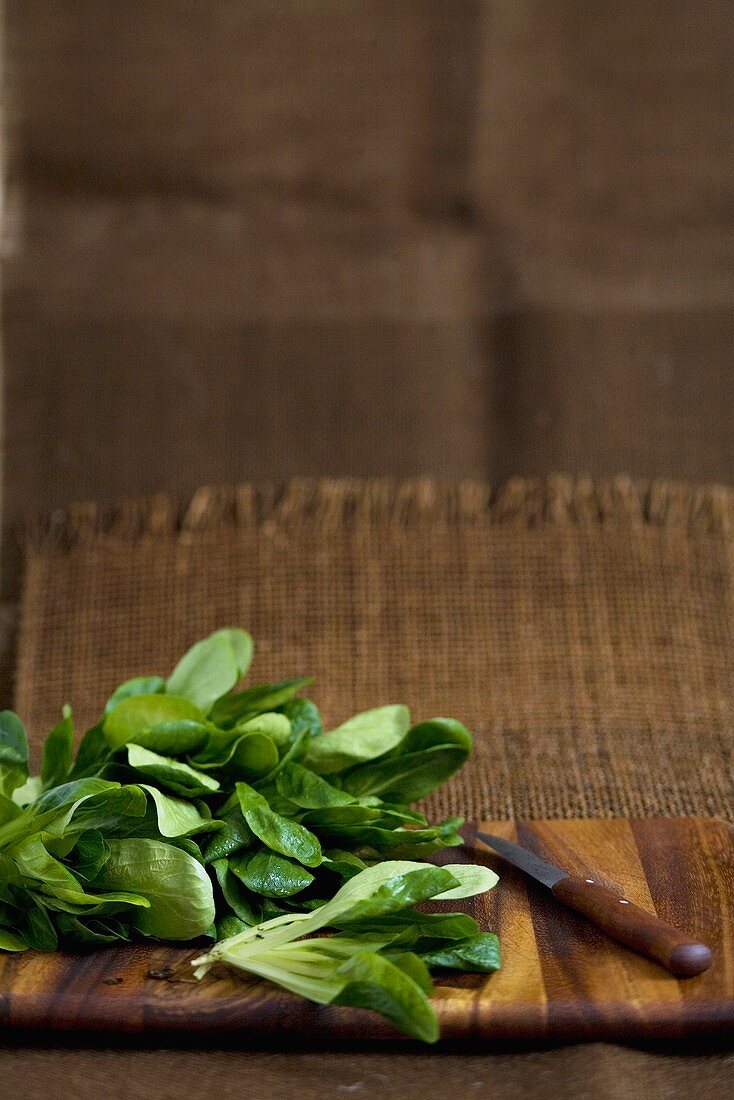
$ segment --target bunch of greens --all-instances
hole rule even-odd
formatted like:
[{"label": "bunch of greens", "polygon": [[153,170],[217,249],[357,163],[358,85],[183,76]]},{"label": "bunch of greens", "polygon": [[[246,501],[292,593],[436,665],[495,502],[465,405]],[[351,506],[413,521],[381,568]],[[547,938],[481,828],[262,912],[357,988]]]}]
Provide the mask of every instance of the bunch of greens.
[{"label": "bunch of greens", "polygon": [[[495,878],[482,869],[440,868],[413,863],[460,841],[458,817],[432,825],[411,804],[427,795],[463,764],[472,746],[469,732],[455,720],[437,718],[411,725],[407,707],[386,706],[357,715],[325,734],[316,705],[299,694],[311,680],[293,679],[236,690],[252,659],[253,642],[244,630],[223,629],[191,647],[167,679],[149,675],[124,682],[112,693],[98,722],[84,734],[74,757],[74,724],[69,706],[44,742],[40,774],[29,778],[27,737],[21,720],[9,710],[0,714],[0,949],[53,951],[61,943],[103,944],[142,938],[184,941],[206,936],[217,942],[205,964],[219,959],[258,973],[319,1002],[358,1003],[381,1012],[411,1034],[435,1039],[435,1020],[427,1000],[429,965],[489,970],[499,965],[496,940],[463,914],[428,916],[409,907],[436,895],[458,897],[490,888]],[[339,929],[337,936],[312,941],[299,938],[324,926]]]},{"label": "bunch of greens", "polygon": [[[199,978],[218,961],[265,978],[316,1002],[373,1009],[411,1036],[433,1043],[439,1036],[438,1021],[428,998],[434,990],[428,968],[435,967],[489,973],[500,966],[499,942],[493,933],[481,933],[475,920],[464,913],[422,913],[410,907],[425,901],[459,899],[483,892],[496,884],[497,876],[487,868],[468,865],[434,866],[411,862],[389,860],[363,870],[346,882],[331,900],[310,913],[294,913],[277,917],[222,941],[192,963]],[[304,938],[327,927],[339,930],[331,937]]]}]

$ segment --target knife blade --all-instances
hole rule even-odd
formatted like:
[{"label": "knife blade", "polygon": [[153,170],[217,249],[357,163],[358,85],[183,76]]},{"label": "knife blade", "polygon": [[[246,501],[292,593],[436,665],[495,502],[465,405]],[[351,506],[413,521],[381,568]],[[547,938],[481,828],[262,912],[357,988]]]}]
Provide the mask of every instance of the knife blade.
[{"label": "knife blade", "polygon": [[630,902],[618,892],[613,891],[598,882],[592,874],[585,878],[571,874],[544,860],[525,847],[500,837],[477,830],[472,830],[475,836],[515,866],[550,889],[556,900],[579,913],[612,938],[657,962],[675,976],[681,978],[694,977],[704,972],[713,963],[710,949],[656,916]]}]

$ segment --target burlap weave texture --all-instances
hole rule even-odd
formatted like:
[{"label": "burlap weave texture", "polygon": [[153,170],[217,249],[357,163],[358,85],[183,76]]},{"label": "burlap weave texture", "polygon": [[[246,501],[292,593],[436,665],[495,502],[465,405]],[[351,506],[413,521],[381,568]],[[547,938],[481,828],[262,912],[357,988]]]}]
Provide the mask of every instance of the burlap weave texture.
[{"label": "burlap weave texture", "polygon": [[417,719],[441,713],[460,717],[477,735],[471,763],[428,803],[431,814],[461,813],[473,818],[693,814],[732,815],[731,731],[734,724],[733,570],[734,495],[728,489],[617,482],[599,483],[556,477],[543,482],[515,480],[496,492],[476,483],[295,482],[284,488],[202,489],[183,511],[163,496],[113,507],[79,506],[36,527],[29,536],[15,703],[37,742],[56,719],[60,702],[71,700],[80,726],[93,720],[115,683],[139,672],[167,671],[185,646],[223,624],[245,625],[257,639],[256,679],[311,674],[327,727],[358,709],[395,701],[407,701]]}]

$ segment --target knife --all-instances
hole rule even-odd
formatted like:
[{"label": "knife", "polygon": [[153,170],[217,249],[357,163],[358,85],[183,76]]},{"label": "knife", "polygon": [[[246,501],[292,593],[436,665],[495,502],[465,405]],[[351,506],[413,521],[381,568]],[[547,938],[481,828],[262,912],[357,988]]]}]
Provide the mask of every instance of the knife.
[{"label": "knife", "polygon": [[599,883],[592,877],[584,878],[571,874],[545,861],[524,847],[497,836],[473,830],[473,834],[505,859],[550,889],[554,897],[563,904],[581,914],[613,939],[651,958],[678,978],[698,976],[712,964],[711,950],[662,920]]}]

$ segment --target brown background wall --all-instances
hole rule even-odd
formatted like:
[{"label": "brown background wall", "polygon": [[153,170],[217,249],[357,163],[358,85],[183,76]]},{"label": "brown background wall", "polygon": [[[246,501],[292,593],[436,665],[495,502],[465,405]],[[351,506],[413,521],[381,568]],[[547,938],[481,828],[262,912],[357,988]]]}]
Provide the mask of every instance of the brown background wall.
[{"label": "brown background wall", "polygon": [[[612,4],[579,0],[247,0],[6,0],[8,183],[5,226],[6,521],[79,498],[108,499],[162,488],[184,493],[202,483],[319,474],[416,474],[490,478],[555,469],[734,481],[732,140],[734,9],[728,0],[618,0]],[[12,585],[13,557],[6,558],[6,585]]]}]

